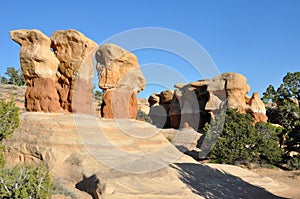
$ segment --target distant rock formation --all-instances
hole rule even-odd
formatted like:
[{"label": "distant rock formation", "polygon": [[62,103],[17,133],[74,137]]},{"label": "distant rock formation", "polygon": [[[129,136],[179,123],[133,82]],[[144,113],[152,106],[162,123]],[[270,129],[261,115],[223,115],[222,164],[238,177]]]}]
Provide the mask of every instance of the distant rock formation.
[{"label": "distant rock formation", "polygon": [[[10,32],[11,39],[21,45],[20,58],[21,69],[26,81],[28,87],[25,96],[25,107],[27,111],[58,112],[79,112],[84,113],[92,111],[92,80],[94,69],[94,52],[97,48],[97,44],[83,35],[83,34],[75,30],[56,31],[51,37],[51,39],[38,30],[15,30]],[[79,94],[74,95],[75,92]]]},{"label": "distant rock formation", "polygon": [[50,49],[51,42],[49,38],[40,31],[38,30],[16,30],[10,32],[11,39],[21,45],[20,54],[20,61],[22,72],[26,80],[26,83],[28,87],[25,96],[25,106],[27,111],[59,112],[63,110],[60,106],[58,93],[55,88],[56,80],[56,74],[58,67],[59,62],[58,60]]},{"label": "distant rock formation", "polygon": [[266,122],[267,120],[266,112],[264,104],[259,97],[259,93],[253,93],[253,96],[250,98],[245,95],[250,91],[250,87],[247,83],[247,79],[243,75],[229,71],[228,73],[224,73],[217,76],[211,80],[201,80],[184,84],[176,84],[174,91],[170,90],[164,91],[159,94],[152,94],[148,99],[150,106],[150,116],[154,124],[161,128],[182,128],[187,123],[196,130],[201,129],[205,123],[210,121],[213,116],[223,108],[237,109],[240,113],[250,113],[256,122]]},{"label": "distant rock formation", "polygon": [[138,61],[135,55],[120,47],[116,45],[112,44],[104,44],[99,47],[96,53],[97,66],[97,70],[99,79],[99,87],[104,90],[103,101],[101,111],[101,116],[105,118],[130,118],[135,119],[137,114],[137,103],[136,94],[145,88],[146,82],[144,77],[141,71],[139,66]]}]

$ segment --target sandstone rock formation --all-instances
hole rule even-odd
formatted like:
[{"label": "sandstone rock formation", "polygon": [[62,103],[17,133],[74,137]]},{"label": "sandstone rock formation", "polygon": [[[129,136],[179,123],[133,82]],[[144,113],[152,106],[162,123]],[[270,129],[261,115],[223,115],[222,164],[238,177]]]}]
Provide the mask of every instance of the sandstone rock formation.
[{"label": "sandstone rock formation", "polygon": [[[247,107],[245,98],[247,93],[250,91],[250,87],[247,83],[247,79],[242,75],[237,73],[231,72],[227,72],[229,73],[224,73],[219,75],[214,78],[213,79],[211,83],[209,84],[207,89],[210,94],[210,99],[215,100],[213,99],[219,98],[222,103],[226,98],[227,102],[227,108],[233,109],[237,109],[241,112],[245,112],[248,107]],[[209,102],[208,103],[214,104],[217,102]],[[213,108],[212,111],[214,111]]]},{"label": "sandstone rock formation", "polygon": [[[22,72],[25,78],[28,87],[25,96],[25,106],[27,111],[60,112],[64,110],[68,112],[81,112],[86,113],[92,111],[92,82],[94,67],[94,53],[97,47],[96,43],[86,37],[81,33],[75,30],[56,31],[51,37],[51,40],[39,30],[16,30],[10,32],[11,39],[21,45],[20,56],[20,61]],[[51,51],[51,47],[54,52]]]},{"label": "sandstone rock formation", "polygon": [[267,122],[268,118],[266,115],[266,109],[264,104],[260,98],[259,94],[258,92],[254,92],[252,96],[247,104],[250,106],[250,110],[247,111],[251,114],[252,114],[253,118],[254,118],[255,122]]},{"label": "sandstone rock formation", "polygon": [[[182,128],[183,124],[187,123],[196,130],[201,129],[205,123],[210,121],[212,117],[224,108],[236,109],[242,113],[251,113],[256,122],[266,122],[267,120],[266,112],[264,104],[260,99],[258,93],[254,93],[251,98],[247,97],[250,87],[247,83],[247,79],[242,75],[237,73],[230,72],[224,73],[217,76],[211,80],[201,80],[184,84],[176,84],[174,92],[170,91],[171,90],[161,92],[159,95],[155,94],[149,97],[150,109],[157,109],[158,105],[164,108],[165,112],[157,112],[157,114],[150,114],[154,124],[161,128],[162,127]],[[158,99],[154,98],[158,95]]]},{"label": "sandstone rock formation", "polygon": [[[12,166],[19,164],[35,164],[44,163],[50,170],[51,176],[60,181],[62,185],[72,191],[80,198],[97,198],[118,199],[122,198],[131,199],[141,198],[146,199],[218,198],[246,198],[250,197],[275,198],[275,195],[285,197],[291,190],[287,185],[265,177],[260,176],[248,170],[233,165],[201,164],[190,157],[180,153],[156,128],[147,123],[130,120],[124,120],[121,126],[113,120],[100,120],[90,115],[76,114],[56,114],[32,113],[28,112],[20,115],[21,125],[8,140],[5,140],[7,165]],[[168,129],[168,131],[174,131],[172,140],[178,147],[192,142],[187,137],[198,133],[190,134],[187,128],[183,131]],[[178,157],[168,165],[162,160],[179,153]],[[140,154],[147,154],[156,153],[144,162]],[[164,167],[150,171],[151,167],[160,162]],[[104,159],[97,160],[91,151],[98,152],[98,156]],[[112,145],[119,149],[119,153],[116,153]],[[130,171],[141,171],[148,170],[148,172],[125,172]],[[122,151],[129,152],[123,156]],[[108,138],[110,145],[104,140]],[[84,192],[78,190],[85,190],[89,195]],[[112,165],[105,162],[109,160]],[[125,170],[113,169],[117,168]],[[148,135],[145,137],[138,137]]]},{"label": "sandstone rock formation", "polygon": [[94,54],[98,45],[93,41],[81,33],[75,30],[61,30],[54,32],[50,38],[52,42],[51,46],[53,50],[55,55],[58,59],[60,61],[57,72],[58,76],[58,81],[57,88],[60,98],[61,107],[70,112],[83,112],[87,113],[92,111],[92,82],[94,71]]},{"label": "sandstone rock formation", "polygon": [[[146,84],[145,79],[141,71],[139,66],[138,61],[135,55],[120,47],[116,45],[112,44],[104,44],[99,47],[96,53],[97,66],[97,70],[99,79],[99,87],[104,90],[105,99],[103,99],[107,102],[103,104],[102,111],[102,117],[109,118],[136,118],[137,111],[137,107],[136,94],[142,90],[143,90]],[[118,103],[118,107],[127,107],[125,112],[129,112],[130,115],[122,113],[123,109],[119,109],[116,107],[112,107]],[[120,95],[116,94],[112,94],[115,93],[124,93]],[[110,98],[114,95],[114,99]],[[130,97],[124,97],[126,96],[132,96]],[[117,112],[111,112],[112,110]],[[105,94],[107,92],[110,94]]]},{"label": "sandstone rock formation", "polygon": [[59,62],[53,53],[50,49],[51,40],[48,37],[38,30],[16,30],[10,32],[11,39],[21,45],[20,54],[20,59],[21,69],[26,81],[27,86],[28,86],[25,97],[25,106],[27,111],[59,112],[62,110],[59,101],[59,97],[57,93],[55,88],[56,78],[56,71],[57,71]]},{"label": "sandstone rock formation", "polygon": [[137,114],[138,108],[136,95],[135,93],[131,93],[126,90],[116,89],[109,89],[104,92],[103,99],[101,106],[101,116],[105,118],[130,118],[135,119]]}]

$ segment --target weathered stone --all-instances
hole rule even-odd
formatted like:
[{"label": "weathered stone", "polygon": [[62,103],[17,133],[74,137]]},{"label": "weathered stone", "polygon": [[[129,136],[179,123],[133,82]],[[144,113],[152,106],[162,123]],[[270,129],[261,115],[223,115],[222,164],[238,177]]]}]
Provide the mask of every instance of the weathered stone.
[{"label": "weathered stone", "polygon": [[[94,71],[94,54],[98,46],[96,43],[81,33],[75,30],[60,30],[53,33],[51,37],[52,42],[51,46],[56,56],[60,62],[57,75],[58,79],[57,89],[61,100],[60,101],[62,107],[70,112],[82,112],[86,113],[91,111],[90,107],[92,104],[92,82]],[[82,102],[80,100],[81,96],[85,96]],[[74,97],[77,98],[76,103],[73,102]]]},{"label": "weathered stone", "polygon": [[148,99],[148,100],[150,107],[156,104],[159,104],[160,98],[159,96],[161,95],[159,93],[155,93],[151,95],[150,96]]},{"label": "weathered stone", "polygon": [[168,119],[168,115],[164,107],[158,104],[154,104],[154,105],[150,107],[149,115],[152,121],[152,124],[157,126],[157,128],[164,128],[166,125]]},{"label": "weathered stone", "polygon": [[267,123],[268,119],[268,118],[265,114],[257,112],[252,112],[251,114],[254,120],[254,123],[261,122]]},{"label": "weathered stone", "polygon": [[148,114],[150,109],[148,101],[146,98],[137,98],[138,109],[139,109],[143,112],[147,114]]},{"label": "weathered stone", "polygon": [[201,87],[209,85],[211,82],[211,80],[197,80],[199,81],[191,82],[189,84],[190,86],[195,87]]},{"label": "weathered stone", "polygon": [[252,112],[257,113],[261,113],[265,115],[266,115],[266,109],[264,104],[262,100],[261,100],[258,92],[254,92],[252,95],[252,96],[249,101],[250,108]]},{"label": "weathered stone", "polygon": [[144,89],[146,84],[145,79],[140,69],[136,56],[128,51],[114,44],[102,44],[96,52],[97,68],[99,80],[99,87],[104,90],[114,88],[121,88],[125,87],[133,92],[139,92]]},{"label": "weathered stone", "polygon": [[25,94],[25,104],[26,110],[32,112],[30,111],[37,112],[35,111],[41,112],[39,111],[48,112],[61,112],[62,110],[59,103],[59,97],[55,88],[55,82],[50,78],[35,78],[31,80],[31,83],[28,87]]},{"label": "weathered stone", "polygon": [[15,30],[10,32],[11,39],[18,43],[21,47],[20,52],[20,61],[22,73],[27,81],[34,78],[50,78],[55,80],[57,70],[59,62],[53,53],[50,49],[51,42],[49,38],[40,31],[38,30]]},{"label": "weathered stone", "polygon": [[165,109],[167,116],[165,116],[167,119],[164,127],[169,128],[182,128],[183,124],[187,123],[196,130],[198,130],[204,127],[205,123],[210,122],[210,120],[224,108],[238,109],[239,112],[244,113],[251,113],[256,121],[267,122],[267,117],[265,114],[265,108],[263,103],[260,99],[258,93],[254,93],[252,99],[246,96],[250,89],[250,87],[247,83],[247,79],[242,75],[237,73],[230,72],[228,73],[224,73],[217,76],[211,80],[201,80],[189,83],[185,85],[176,83],[174,92],[171,90],[161,92],[160,96],[160,100],[154,100],[156,95],[153,94],[149,99],[156,105],[157,101]]},{"label": "weathered stone", "polygon": [[21,69],[24,76],[26,80],[27,86],[27,90],[25,96],[25,107],[27,111],[57,112],[62,111],[59,102],[59,97],[55,88],[56,74],[59,62],[54,55],[50,50],[50,40],[48,37],[38,30],[15,30],[10,32],[11,39],[21,45],[20,54],[20,59]]},{"label": "weathered stone", "polygon": [[172,101],[174,95],[174,91],[172,90],[165,90],[167,91],[162,91],[160,94],[160,103],[167,103]]},{"label": "weathered stone", "polygon": [[119,118],[136,119],[137,113],[137,101],[136,94],[126,90],[120,89],[109,89],[104,92],[102,105],[101,110],[101,116],[105,118]]}]

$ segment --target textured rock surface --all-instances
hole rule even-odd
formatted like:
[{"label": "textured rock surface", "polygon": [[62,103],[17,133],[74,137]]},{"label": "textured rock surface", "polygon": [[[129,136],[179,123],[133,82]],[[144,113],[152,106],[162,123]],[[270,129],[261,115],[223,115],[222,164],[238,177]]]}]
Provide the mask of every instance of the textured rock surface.
[{"label": "textured rock surface", "polygon": [[[97,184],[97,193],[102,193],[101,197],[109,199],[131,198],[156,199],[208,198],[272,198],[277,197],[269,192],[283,197],[291,191],[286,185],[268,178],[260,176],[245,169],[235,166],[211,164],[201,164],[186,155],[180,155],[171,165],[166,164],[163,168],[146,173],[142,172],[137,174],[117,170],[107,165],[106,160],[112,161],[115,167],[134,170],[146,169],[156,161],[162,162],[163,159],[179,151],[168,142],[158,130],[147,123],[129,120],[123,120],[122,124],[112,120],[100,120],[87,115],[31,113],[21,114],[21,125],[10,139],[5,141],[7,149],[6,156],[8,165],[12,166],[19,163],[45,163],[50,169],[51,175],[60,180],[64,186],[77,194],[78,198],[91,198],[91,196],[76,189],[75,185],[84,180],[84,176],[88,178],[94,175],[101,181]],[[159,157],[154,156],[145,163],[141,164],[140,159],[130,153],[139,154],[155,153]],[[106,143],[105,138],[121,151],[130,152],[127,156],[121,153],[115,153],[112,147]],[[86,147],[97,152],[106,161],[98,161]],[[176,145],[185,145],[179,140],[173,139]],[[82,141],[88,138],[87,144],[83,145]],[[187,138],[183,132],[182,137]]]},{"label": "textured rock surface", "polygon": [[146,98],[137,98],[137,102],[138,108],[139,109],[143,112],[147,114],[149,114],[150,109],[148,101]]},{"label": "textured rock surface", "polygon": [[81,112],[86,113],[91,112],[92,100],[92,82],[94,71],[94,54],[98,46],[96,43],[81,33],[75,30],[60,30],[53,33],[51,37],[52,42],[51,46],[56,56],[60,62],[58,69],[58,80],[57,89],[61,100],[60,101],[62,107],[66,110],[72,112]]},{"label": "textured rock surface", "polygon": [[126,87],[133,92],[138,92],[144,89],[146,84],[145,79],[140,69],[137,58],[135,55],[120,47],[114,44],[104,44],[99,47],[96,53],[97,66],[97,70],[99,79],[99,87],[104,90],[114,88]]},{"label": "textured rock surface", "polygon": [[20,52],[20,61],[22,73],[27,81],[36,78],[50,78],[55,80],[56,73],[58,66],[59,62],[55,56],[50,50],[51,40],[39,30],[15,30],[10,32],[11,39],[18,43],[21,47]]},{"label": "textured rock surface", "polygon": [[262,100],[261,100],[258,92],[254,92],[248,102],[248,103],[250,107],[248,111],[249,112],[251,113],[256,123],[257,122],[267,122],[268,118],[266,115],[266,109],[264,104]]},{"label": "textured rock surface", "polygon": [[[202,80],[191,82],[188,84],[176,84],[174,92],[170,90],[161,92],[159,95],[155,94],[151,95],[148,100],[150,105],[150,114],[152,109],[158,109],[158,104],[165,108],[165,112],[162,112],[160,117],[154,114],[150,117],[155,117],[153,124],[167,128],[171,127],[174,128],[182,128],[185,123],[187,123],[196,130],[200,129],[216,115],[221,109],[226,108],[237,109],[242,113],[251,113],[256,122],[260,121],[265,122],[267,121],[266,111],[263,103],[260,99],[258,93],[254,93],[252,97],[250,98],[245,95],[250,91],[250,87],[247,83],[247,79],[242,75],[237,73],[230,72],[224,73],[217,76],[211,80]],[[160,119],[165,116],[165,119]]]},{"label": "textured rock surface", "polygon": [[45,112],[61,112],[62,110],[60,106],[58,93],[57,92],[55,88],[55,83],[52,79],[48,78],[35,78],[31,80],[31,84],[27,89],[25,95],[25,106],[27,111],[31,111],[38,112],[42,111]]},{"label": "textured rock surface", "polygon": [[[245,97],[248,92],[249,92],[250,88],[250,87],[247,83],[247,79],[242,75],[237,73],[229,72],[228,73],[224,73],[219,75],[214,78],[213,79],[211,84],[209,84],[208,89],[211,95],[215,95],[216,96],[223,102],[226,97],[227,101],[227,108],[236,109],[237,109],[241,112],[246,112],[244,111],[248,108],[246,104]],[[214,102],[209,102],[212,104],[217,104]],[[212,99],[217,99],[214,97],[212,97]]]},{"label": "textured rock surface", "polygon": [[[104,44],[99,47],[96,53],[97,66],[97,70],[99,79],[99,87],[104,90],[104,102],[101,107],[102,117],[109,118],[136,118],[137,112],[137,105],[136,94],[142,90],[143,90],[146,84],[145,79],[143,75],[139,66],[138,61],[135,55],[120,47],[116,45],[112,44]],[[118,93],[119,96],[112,98],[112,93]]]},{"label": "textured rock surface", "polygon": [[20,54],[20,59],[21,69],[26,81],[28,87],[26,92],[25,99],[25,107],[27,111],[36,111],[53,112],[57,112],[62,111],[59,102],[59,98],[55,89],[56,73],[58,66],[59,62],[54,55],[50,50],[50,46],[51,42],[48,37],[38,30],[15,30],[10,32],[11,39],[21,45]]},{"label": "textured rock surface", "polygon": [[102,105],[101,106],[101,117],[106,118],[120,118],[135,119],[137,114],[138,108],[136,94],[134,93],[128,92],[127,90],[115,89],[109,89],[104,92]]}]

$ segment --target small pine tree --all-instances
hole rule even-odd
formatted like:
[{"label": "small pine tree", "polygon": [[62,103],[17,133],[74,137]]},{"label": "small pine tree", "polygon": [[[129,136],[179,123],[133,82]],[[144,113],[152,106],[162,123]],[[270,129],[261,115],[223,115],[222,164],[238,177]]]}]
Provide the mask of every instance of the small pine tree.
[{"label": "small pine tree", "polygon": [[[269,124],[259,123],[255,126],[253,126],[253,118],[248,114],[242,114],[234,110],[228,110],[226,114],[225,119],[224,126],[220,133],[220,136],[217,141],[215,145],[210,152],[209,156],[212,162],[218,163],[235,164],[264,163],[269,163],[274,164],[280,162],[283,152],[279,147],[279,140],[277,135],[277,131]],[[216,139],[218,137],[215,135],[217,127],[220,128],[219,119],[217,118],[216,120],[212,121],[211,126],[206,132],[206,136],[210,138],[212,137]]]}]

